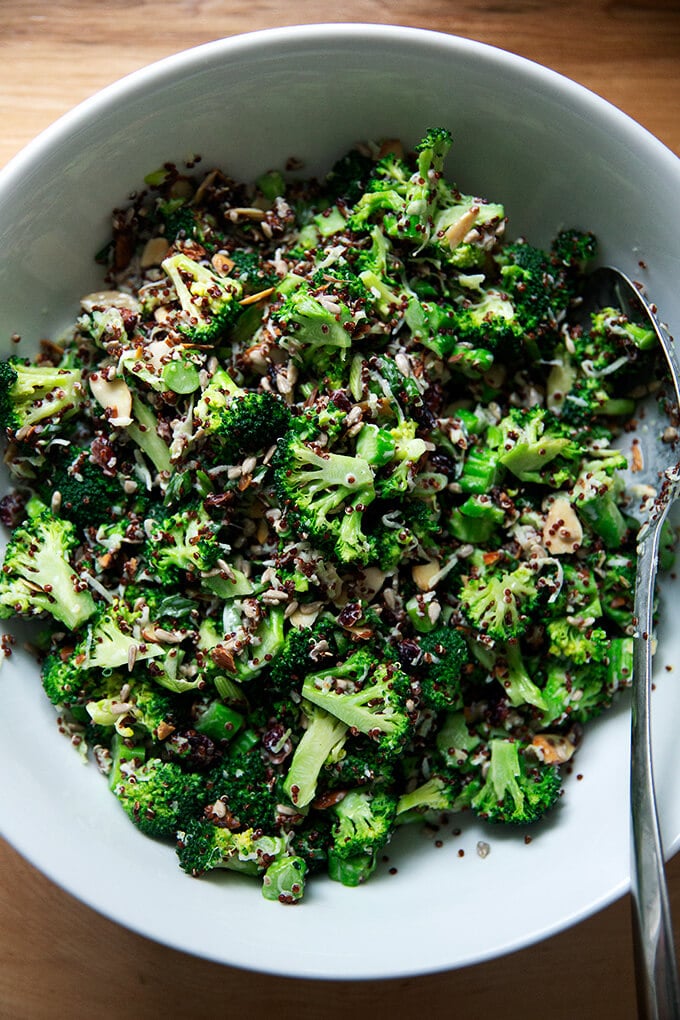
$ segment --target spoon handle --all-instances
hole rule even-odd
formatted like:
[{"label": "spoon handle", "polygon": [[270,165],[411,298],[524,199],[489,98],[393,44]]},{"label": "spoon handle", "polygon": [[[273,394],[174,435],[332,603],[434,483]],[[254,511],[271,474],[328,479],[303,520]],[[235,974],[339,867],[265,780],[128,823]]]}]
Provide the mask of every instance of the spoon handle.
[{"label": "spoon handle", "polygon": [[680,1016],[680,988],[665,873],[662,845],[655,797],[651,748],[650,702],[651,698],[653,602],[661,529],[672,503],[672,492],[662,492],[655,514],[640,544],[638,556],[635,611],[637,631],[634,643],[634,677],[632,691],[631,799],[632,839],[631,885],[633,916],[633,930],[639,1013],[641,1020],[678,1020]]}]

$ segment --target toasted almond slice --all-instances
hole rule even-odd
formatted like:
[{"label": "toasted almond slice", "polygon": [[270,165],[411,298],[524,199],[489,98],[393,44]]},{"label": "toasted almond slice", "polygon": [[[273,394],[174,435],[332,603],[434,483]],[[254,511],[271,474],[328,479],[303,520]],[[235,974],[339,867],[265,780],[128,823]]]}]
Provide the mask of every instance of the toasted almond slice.
[{"label": "toasted almond slice", "polygon": [[140,264],[141,268],[148,268],[152,266],[159,266],[168,254],[169,247],[167,237],[159,236],[150,239],[147,242],[140,256]]},{"label": "toasted almond slice", "polygon": [[412,578],[417,587],[422,591],[428,591],[431,589],[433,580],[436,578],[440,571],[440,564],[438,560],[431,560],[426,563],[415,565],[412,569]]},{"label": "toasted almond slice", "polygon": [[273,286],[262,291],[249,295],[238,302],[242,306],[247,306],[258,302],[270,296],[275,291]]},{"label": "toasted almond slice", "polygon": [[551,505],[546,516],[542,534],[543,543],[551,555],[559,555],[571,553],[581,546],[583,538],[583,530],[578,517],[571,503],[565,497],[558,497]]},{"label": "toasted almond slice", "polygon": [[532,741],[532,746],[537,750],[540,757],[546,764],[555,764],[560,765],[565,763],[570,760],[576,749],[576,745],[569,740],[566,736],[551,734],[539,734],[534,737]]},{"label": "toasted almond slice", "polygon": [[211,259],[211,263],[214,269],[221,275],[229,275],[235,266],[235,262],[223,252],[216,252]]},{"label": "toasted almond slice", "polygon": [[226,210],[226,216],[234,222],[240,219],[249,219],[255,221],[262,221],[265,217],[265,211],[255,207],[233,207]]},{"label": "toasted almond slice", "polygon": [[387,139],[382,142],[378,155],[380,159],[388,155],[393,155],[400,159],[404,157],[403,143],[398,139]]},{"label": "toasted almond slice", "polygon": [[444,238],[449,245],[451,249],[456,248],[463,240],[476,221],[479,210],[479,206],[473,206],[467,211],[444,232]]},{"label": "toasted almond slice", "polygon": [[121,427],[131,424],[132,394],[124,380],[120,378],[109,380],[98,374],[90,377],[89,383],[92,394],[101,407],[112,412],[110,419],[111,424]]}]

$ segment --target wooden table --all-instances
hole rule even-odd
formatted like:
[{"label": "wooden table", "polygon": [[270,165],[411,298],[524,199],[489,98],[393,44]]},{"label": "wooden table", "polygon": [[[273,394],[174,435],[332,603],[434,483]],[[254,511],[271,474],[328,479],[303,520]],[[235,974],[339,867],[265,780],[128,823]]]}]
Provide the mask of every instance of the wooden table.
[{"label": "wooden table", "polygon": [[[356,1018],[497,1016],[513,1020],[533,1015],[558,1020],[598,1017],[626,1020],[635,1016],[628,898],[561,935],[497,961],[431,977],[375,983],[327,983],[271,978],[216,965],[161,947],[100,917],[46,880],[8,846],[0,843],[0,1020],[52,1018],[148,1018],[245,1016],[332,1020],[347,1014]],[[239,32],[281,25],[336,20],[401,24],[440,30],[490,43],[546,64],[596,91],[634,117],[680,156],[680,4],[675,0],[478,0],[347,0],[342,18],[325,17],[325,6],[302,0],[279,5],[271,0],[119,0],[108,6],[94,0],[30,0],[14,5],[6,1],[0,7],[0,166],[65,110],[129,71],[186,47]],[[680,854],[668,867],[675,921],[680,921]],[[577,881],[577,861],[573,874],[562,881]]]}]

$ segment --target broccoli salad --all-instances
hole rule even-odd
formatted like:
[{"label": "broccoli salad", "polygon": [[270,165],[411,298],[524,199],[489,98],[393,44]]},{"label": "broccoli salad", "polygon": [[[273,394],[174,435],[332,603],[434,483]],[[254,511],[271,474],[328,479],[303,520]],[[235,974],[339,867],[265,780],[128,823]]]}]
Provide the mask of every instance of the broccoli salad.
[{"label": "broccoli salad", "polygon": [[29,359],[15,355],[0,363],[0,414],[13,490],[0,501],[0,519],[10,532],[0,580],[0,617],[34,618],[42,684],[62,728],[101,771],[120,806],[142,833],[175,846],[180,868],[195,877],[219,867],[258,877],[266,899],[297,902],[316,872],[351,887],[369,879],[398,828],[467,812],[489,823],[527,827],[555,809],[586,723],[608,708],[631,679],[637,529],[623,475],[628,460],[612,441],[632,428],[638,400],[662,375],[655,338],[616,308],[601,308],[584,327],[578,316],[580,286],[597,253],[596,238],[578,225],[558,233],[548,251],[507,236],[504,206],[460,191],[443,172],[452,136],[435,128],[409,153],[395,140],[357,146],[317,180],[273,170],[246,186],[219,169],[166,164],[113,214],[111,240],[101,252],[102,290],[83,297],[75,324]]}]

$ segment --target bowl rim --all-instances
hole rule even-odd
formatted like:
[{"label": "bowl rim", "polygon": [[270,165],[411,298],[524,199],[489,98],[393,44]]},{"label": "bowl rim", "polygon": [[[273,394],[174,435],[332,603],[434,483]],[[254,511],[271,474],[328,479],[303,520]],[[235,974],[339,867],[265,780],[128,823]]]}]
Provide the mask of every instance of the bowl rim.
[{"label": "bowl rim", "polygon": [[361,41],[375,40],[429,44],[467,52],[478,52],[507,67],[528,69],[549,88],[565,90],[577,98],[586,99],[616,119],[621,130],[630,131],[639,139],[641,131],[662,157],[678,163],[680,158],[649,130],[612,102],[566,75],[532,59],[491,44],[455,34],[412,26],[353,21],[294,24],[254,30],[220,38],[177,51],[134,70],[99,89],[62,114],[12,156],[0,170],[0,190],[22,174],[24,168],[62,136],[67,137],[124,94],[133,95],[162,80],[167,74],[172,77],[219,57],[224,51],[245,54],[250,50],[275,49],[285,41],[312,42],[315,37],[327,41],[354,38],[358,35]]}]

